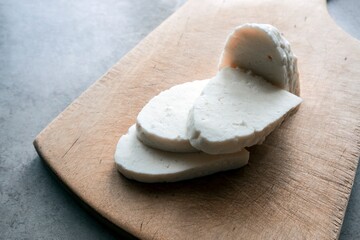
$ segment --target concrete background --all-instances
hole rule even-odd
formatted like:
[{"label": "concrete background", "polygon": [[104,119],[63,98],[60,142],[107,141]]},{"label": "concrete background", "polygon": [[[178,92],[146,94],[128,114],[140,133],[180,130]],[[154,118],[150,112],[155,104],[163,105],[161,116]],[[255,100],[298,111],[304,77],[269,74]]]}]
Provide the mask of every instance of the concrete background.
[{"label": "concrete background", "polygon": [[[69,104],[118,60],[181,5],[186,0],[158,0],[154,1],[138,0],[79,0],[75,1],[63,0],[37,0],[27,1],[0,0],[0,239],[115,239],[113,233],[100,224],[79,205],[61,186],[43,166],[32,145],[32,141],[41,130]],[[328,5],[329,11],[338,24],[355,37],[360,39],[360,0],[329,0]],[[341,234],[341,239],[360,239],[360,180],[358,171]]]}]

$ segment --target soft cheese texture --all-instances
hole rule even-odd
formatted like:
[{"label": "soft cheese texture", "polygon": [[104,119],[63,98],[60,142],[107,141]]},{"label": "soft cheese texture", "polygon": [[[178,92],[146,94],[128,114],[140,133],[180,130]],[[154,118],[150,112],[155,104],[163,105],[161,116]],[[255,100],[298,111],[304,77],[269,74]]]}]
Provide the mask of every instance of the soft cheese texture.
[{"label": "soft cheese texture", "polygon": [[200,97],[197,98],[192,109],[189,114],[188,125],[188,136],[192,145],[196,148],[209,154],[232,153],[240,150],[245,147],[254,145],[260,143],[283,121],[286,116],[302,102],[301,98],[284,90],[274,86],[263,79],[254,75],[250,72],[245,72],[239,69],[229,68],[224,68],[206,85]]},{"label": "soft cheese texture", "polygon": [[242,151],[232,154],[210,155],[202,152],[192,153],[174,153],[162,151],[148,147],[141,143],[137,138],[135,125],[133,125],[127,134],[122,136],[118,142],[115,154],[115,161],[118,169],[122,174],[128,178],[143,182],[172,182],[194,178],[212,174],[216,172],[239,168],[247,164],[249,157],[249,153],[244,148]]},{"label": "soft cheese texture", "polygon": [[219,67],[221,69],[225,67],[237,67],[249,70],[262,77],[277,86],[297,95],[300,94],[299,82],[298,77],[297,60],[296,56],[292,53],[289,42],[284,38],[276,28],[271,25],[265,24],[245,24],[236,28],[229,36],[227,40],[220,60]]},{"label": "soft cheese texture", "polygon": [[196,152],[198,150],[191,146],[186,133],[186,124],[189,112],[192,107],[195,100],[200,94],[204,87],[210,80],[200,80],[198,81],[188,82],[183,84],[177,85],[163,92],[151,99],[142,109],[137,118],[137,136],[143,143],[154,148],[174,152]]}]

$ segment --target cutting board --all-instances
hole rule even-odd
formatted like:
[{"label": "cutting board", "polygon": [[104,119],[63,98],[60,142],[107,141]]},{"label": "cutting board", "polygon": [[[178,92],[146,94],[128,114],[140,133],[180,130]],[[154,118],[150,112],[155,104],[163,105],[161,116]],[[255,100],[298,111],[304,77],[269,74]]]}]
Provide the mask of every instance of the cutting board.
[{"label": "cutting board", "polygon": [[[340,231],[358,163],[360,148],[360,43],[344,32],[337,26],[328,14],[325,0],[304,1],[300,0],[278,1],[274,0],[189,0],[186,4],[159,26],[68,107],[36,137],[34,144],[39,154],[54,173],[83,203],[112,225],[137,237],[149,239],[336,239]],[[114,161],[114,152],[118,140],[134,122],[139,111],[150,99],[161,91],[177,84],[197,79],[204,79],[215,75],[220,54],[227,36],[236,26],[247,22],[270,23],[277,27],[291,43],[293,51],[297,55],[301,84],[301,95],[304,101],[298,112],[272,133],[262,145],[249,148],[251,155],[249,165],[244,168],[184,182],[163,184],[145,184],[128,180],[117,172]]]}]

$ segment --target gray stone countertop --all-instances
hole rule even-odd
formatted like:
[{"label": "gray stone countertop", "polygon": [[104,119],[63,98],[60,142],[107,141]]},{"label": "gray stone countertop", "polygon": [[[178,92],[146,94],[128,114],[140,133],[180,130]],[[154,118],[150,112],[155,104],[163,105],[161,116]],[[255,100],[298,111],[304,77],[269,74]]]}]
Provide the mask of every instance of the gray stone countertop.
[{"label": "gray stone countertop", "polygon": [[[55,1],[43,0],[24,1],[0,0],[0,239],[115,239],[115,235],[86,212],[62,187],[51,175],[44,166],[32,146],[32,141],[41,130],[68,105],[117,61],[180,6],[186,0],[80,0],[76,1],[62,0]],[[356,38],[360,39],[360,0],[329,0],[328,5],[330,14],[340,26]],[[360,184],[359,167],[341,233],[340,239],[360,239]]]}]

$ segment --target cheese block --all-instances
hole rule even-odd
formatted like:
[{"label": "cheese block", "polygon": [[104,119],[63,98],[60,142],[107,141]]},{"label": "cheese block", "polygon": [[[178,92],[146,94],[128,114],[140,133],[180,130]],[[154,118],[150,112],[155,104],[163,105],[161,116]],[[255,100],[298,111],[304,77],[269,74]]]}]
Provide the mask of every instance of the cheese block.
[{"label": "cheese block", "polygon": [[118,142],[115,154],[115,161],[119,172],[129,179],[133,179],[138,181],[151,183],[154,182],[173,182],[200,177],[218,172],[239,168],[247,164],[249,157],[249,152],[245,149],[233,154],[210,155],[202,152],[190,153],[173,153],[150,148],[141,143],[137,138],[135,124],[129,130],[127,134],[122,136]]},{"label": "cheese block", "polygon": [[246,72],[240,69],[228,68],[224,68],[206,85],[202,93],[195,102],[193,107],[190,112],[187,127],[187,133],[191,144],[196,148],[210,154],[216,154],[231,153],[239,151],[245,147],[251,146],[262,142],[285,118],[290,113],[302,102],[301,98],[289,92],[274,86],[260,77],[254,75],[249,71]]},{"label": "cheese block", "polygon": [[200,94],[202,90],[209,80],[199,80],[197,81],[189,82],[171,87],[171,88],[162,92],[150,100],[143,108],[138,115],[136,124],[137,130],[137,136],[142,142],[148,146],[162,150],[174,152],[196,152],[198,150],[191,146],[186,133],[186,125],[189,111],[192,107],[195,100]]},{"label": "cheese block", "polygon": [[297,68],[297,59],[292,51],[289,43],[274,26],[267,24],[258,24],[253,23],[242,25],[236,28],[228,37],[220,59],[219,68],[221,69],[225,67],[237,67],[249,70],[262,77],[271,83],[292,93],[299,95],[300,93],[298,69]]}]

